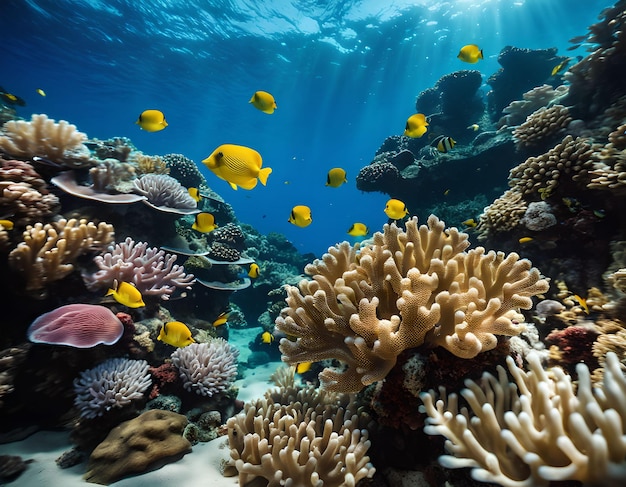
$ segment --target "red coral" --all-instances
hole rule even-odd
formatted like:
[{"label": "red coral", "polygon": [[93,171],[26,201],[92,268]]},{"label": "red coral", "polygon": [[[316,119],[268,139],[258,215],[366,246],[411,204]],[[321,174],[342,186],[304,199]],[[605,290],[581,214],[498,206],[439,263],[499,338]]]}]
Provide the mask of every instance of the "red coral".
[{"label": "red coral", "polygon": [[557,346],[560,352],[560,359],[564,364],[573,365],[582,362],[586,364],[591,369],[596,369],[599,365],[592,352],[592,346],[599,334],[597,330],[582,326],[570,326],[561,330],[554,330],[545,338],[548,344]]},{"label": "red coral", "polygon": [[149,367],[149,371],[153,378],[153,385],[149,395],[149,399],[153,399],[159,395],[164,393],[164,390],[171,390],[178,381],[178,373],[176,367],[170,362],[166,362],[157,367]]}]

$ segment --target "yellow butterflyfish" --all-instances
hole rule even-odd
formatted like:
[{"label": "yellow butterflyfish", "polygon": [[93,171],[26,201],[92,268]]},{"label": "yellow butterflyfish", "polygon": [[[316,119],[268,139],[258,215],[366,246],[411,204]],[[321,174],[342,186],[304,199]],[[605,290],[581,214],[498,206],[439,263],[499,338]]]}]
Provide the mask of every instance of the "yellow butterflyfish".
[{"label": "yellow butterflyfish", "polygon": [[195,342],[191,335],[191,331],[189,329],[184,323],[177,321],[164,323],[157,338],[158,340],[173,346],[181,348]]},{"label": "yellow butterflyfish", "polygon": [[328,172],[327,177],[326,186],[330,186],[335,188],[341,186],[342,184],[347,182],[346,173],[345,169],[339,168],[333,168]]},{"label": "yellow butterflyfish", "polygon": [[139,116],[138,119],[135,123],[142,129],[149,132],[156,132],[162,130],[168,126],[163,113],[159,110],[153,109],[143,111]]},{"label": "yellow butterflyfish", "polygon": [[249,270],[247,275],[251,278],[254,279],[258,278],[260,273],[260,269],[257,263],[252,263],[250,266]]},{"label": "yellow butterflyfish", "polygon": [[307,372],[311,369],[313,362],[301,362],[297,364],[295,369],[295,373],[299,374],[303,374]]},{"label": "yellow butterflyfish", "polygon": [[408,118],[405,125],[405,129],[403,135],[414,138],[420,138],[427,132],[427,128],[429,124],[427,120],[425,115],[421,113],[418,113],[413,115]]},{"label": "yellow butterflyfish", "polygon": [[217,327],[226,324],[228,320],[229,314],[227,311],[223,312],[213,321],[212,326]]},{"label": "yellow butterflyfish", "polygon": [[277,107],[276,102],[274,98],[270,93],[263,91],[256,91],[253,95],[249,102],[256,108],[263,112],[268,114],[272,114]]},{"label": "yellow butterflyfish", "polygon": [[312,218],[311,211],[309,207],[304,205],[298,205],[293,207],[288,222],[289,222],[299,227],[306,227],[312,223]]},{"label": "yellow butterflyfish", "polygon": [[534,238],[526,236],[528,237],[522,237],[518,239],[518,242],[521,244],[529,243],[530,242],[534,240],[532,239]]},{"label": "yellow butterflyfish", "polygon": [[131,283],[123,281],[118,285],[116,289],[110,288],[106,294],[106,296],[111,296],[119,303],[130,308],[137,308],[146,306],[143,301],[141,292],[133,285]]},{"label": "yellow butterflyfish", "polygon": [[365,236],[367,235],[369,231],[368,227],[364,224],[359,222],[355,222],[348,230],[347,233],[352,236],[358,237]]},{"label": "yellow butterflyfish", "polygon": [[0,220],[0,226],[1,226],[6,230],[11,230],[14,228],[14,224],[12,221],[8,220]]},{"label": "yellow butterflyfish", "polygon": [[44,90],[40,88],[39,87],[36,91],[40,96],[45,97],[46,97],[46,94]]},{"label": "yellow butterflyfish", "polygon": [[384,211],[386,215],[390,218],[394,220],[398,220],[404,218],[408,214],[408,210],[406,206],[402,201],[395,199],[389,199],[386,204]]},{"label": "yellow butterflyfish", "polygon": [[202,212],[195,215],[195,221],[191,228],[202,233],[207,233],[211,232],[219,226],[215,223],[215,219],[213,214],[205,212]]},{"label": "yellow butterflyfish", "polygon": [[275,339],[275,337],[268,331],[266,331],[262,333],[261,338],[262,343],[267,344],[271,344]]},{"label": "yellow butterflyfish", "polygon": [[479,59],[484,59],[482,49],[478,46],[474,44],[468,44],[461,48],[457,58],[464,62],[472,64],[476,63]]},{"label": "yellow butterflyfish", "polygon": [[590,313],[589,308],[586,299],[574,293],[573,297],[578,303],[587,315],[588,314]]},{"label": "yellow butterflyfish", "polygon": [[229,183],[232,188],[236,190],[239,187],[249,190],[254,188],[259,180],[265,186],[268,178],[272,171],[271,167],[262,168],[262,157],[256,150],[243,146],[231,144],[223,144],[216,149],[211,155],[202,161],[215,175]]}]

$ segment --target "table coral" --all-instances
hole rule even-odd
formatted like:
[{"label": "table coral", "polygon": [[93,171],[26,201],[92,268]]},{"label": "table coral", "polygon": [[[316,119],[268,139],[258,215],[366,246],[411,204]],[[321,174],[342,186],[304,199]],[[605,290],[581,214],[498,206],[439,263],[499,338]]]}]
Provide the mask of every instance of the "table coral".
[{"label": "table coral", "polygon": [[626,380],[616,354],[607,353],[603,381],[598,388],[593,388],[588,367],[582,363],[577,366],[578,386],[576,390],[570,377],[559,366],[544,372],[537,355],[528,355],[528,372],[518,368],[511,357],[507,358],[507,366],[515,382],[510,382],[504,367],[498,366],[498,377],[486,372],[480,382],[468,380],[461,394],[470,407],[459,408],[459,397],[453,393],[446,396],[445,389],[421,394],[424,405],[420,410],[427,413],[425,432],[432,435],[442,435],[447,438],[446,449],[450,454],[440,457],[440,463],[447,468],[473,467],[472,476],[475,480],[494,483],[506,487],[530,487],[549,486],[551,481],[575,480],[591,485],[622,486],[626,480]]},{"label": "table coral", "polygon": [[12,270],[21,274],[25,282],[25,291],[41,291],[51,282],[62,279],[74,270],[74,263],[79,256],[98,248],[102,248],[109,244],[114,238],[114,231],[112,225],[102,222],[96,224],[85,219],[62,219],[53,223],[29,225],[23,233],[23,240],[9,255],[9,265]]},{"label": "table coral", "polygon": [[281,340],[280,347],[285,362],[292,363],[336,359],[346,365],[341,371],[327,368],[319,375],[322,385],[331,391],[358,391],[367,385],[384,378],[396,362],[397,356],[404,350],[425,344],[443,347],[460,357],[470,358],[497,345],[497,335],[518,335],[524,328],[518,309],[532,307],[531,297],[548,290],[548,284],[530,262],[515,253],[487,252],[481,247],[467,251],[468,235],[453,228],[445,229],[445,224],[431,214],[426,225],[418,226],[416,217],[406,221],[406,233],[392,223],[373,236],[373,243],[362,247],[345,242],[329,249],[329,253],[305,268],[306,273],[313,276],[313,280],[302,280],[298,287],[287,286],[287,306],[276,320],[276,329],[290,337]]}]

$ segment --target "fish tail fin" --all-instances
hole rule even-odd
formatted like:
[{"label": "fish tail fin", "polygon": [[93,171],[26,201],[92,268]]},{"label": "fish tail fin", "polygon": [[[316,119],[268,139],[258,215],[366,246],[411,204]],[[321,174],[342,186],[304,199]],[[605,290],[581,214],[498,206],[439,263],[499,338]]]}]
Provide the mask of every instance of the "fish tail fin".
[{"label": "fish tail fin", "polygon": [[268,167],[264,168],[262,168],[259,172],[259,173],[258,177],[260,181],[264,186],[267,184],[267,180],[269,176],[272,172],[272,169]]}]

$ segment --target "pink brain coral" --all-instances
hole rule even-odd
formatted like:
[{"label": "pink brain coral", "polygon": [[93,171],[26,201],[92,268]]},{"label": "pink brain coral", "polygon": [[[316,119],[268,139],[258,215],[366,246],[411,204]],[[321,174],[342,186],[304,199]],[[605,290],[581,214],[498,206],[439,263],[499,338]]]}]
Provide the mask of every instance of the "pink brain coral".
[{"label": "pink brain coral", "polygon": [[101,344],[112,345],[120,339],[124,330],[123,324],[109,309],[103,306],[84,304],[70,304],[58,308],[40,316],[29,326],[27,333],[28,338],[31,342],[60,345],[66,345],[77,348],[89,348]]}]

